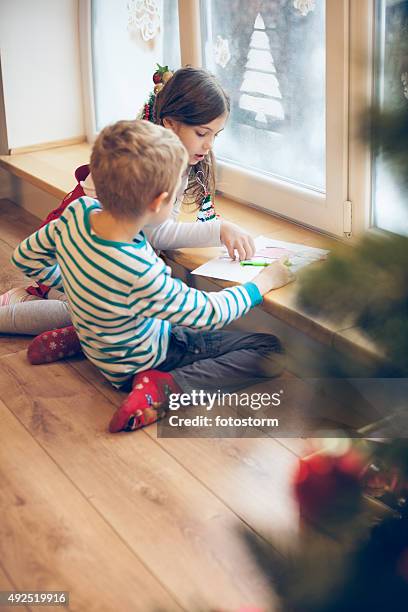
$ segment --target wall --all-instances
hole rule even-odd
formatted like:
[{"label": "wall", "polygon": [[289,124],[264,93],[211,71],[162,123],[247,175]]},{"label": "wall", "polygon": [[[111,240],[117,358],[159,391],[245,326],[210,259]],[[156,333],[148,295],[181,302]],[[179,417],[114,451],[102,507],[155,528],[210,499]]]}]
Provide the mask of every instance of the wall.
[{"label": "wall", "polygon": [[81,79],[79,55],[78,12],[78,0],[0,0],[0,48],[4,94],[4,100],[9,148],[15,148],[53,141],[79,137],[84,134]]},{"label": "wall", "polygon": [[172,68],[180,66],[180,59],[177,4],[176,0],[160,0],[159,5],[161,18],[160,31],[153,40],[143,41],[139,30],[129,24],[129,19],[133,13],[132,5],[126,0],[94,0],[92,4],[94,71],[94,78],[96,109],[96,126],[97,132],[107,124],[118,120],[134,118],[148,97],[149,92],[153,89],[152,75],[156,69],[156,63],[167,64]]}]

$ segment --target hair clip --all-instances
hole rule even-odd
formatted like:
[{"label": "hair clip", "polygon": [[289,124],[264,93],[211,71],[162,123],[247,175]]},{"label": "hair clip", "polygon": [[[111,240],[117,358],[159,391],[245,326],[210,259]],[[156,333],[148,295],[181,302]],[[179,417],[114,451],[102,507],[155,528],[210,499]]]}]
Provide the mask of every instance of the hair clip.
[{"label": "hair clip", "polygon": [[136,119],[143,119],[149,121],[154,122],[153,109],[156,95],[160,92],[166,83],[171,79],[173,75],[173,71],[169,70],[168,66],[162,66],[159,64],[157,64],[157,69],[153,75],[154,89],[149,95],[149,97],[138,114]]},{"label": "hair clip", "polygon": [[173,73],[168,66],[162,66],[159,64],[157,64],[158,69],[156,71],[153,75],[154,89],[155,94],[159,93],[164,86],[172,77]]}]

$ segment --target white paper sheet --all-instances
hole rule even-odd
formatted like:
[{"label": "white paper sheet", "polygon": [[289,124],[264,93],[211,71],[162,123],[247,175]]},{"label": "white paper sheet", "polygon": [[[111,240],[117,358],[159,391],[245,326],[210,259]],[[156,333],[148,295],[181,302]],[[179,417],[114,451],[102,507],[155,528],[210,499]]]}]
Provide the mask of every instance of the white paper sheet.
[{"label": "white paper sheet", "polygon": [[[250,261],[255,261],[271,263],[276,260],[285,256],[290,263],[290,270],[294,273],[313,262],[318,260],[325,259],[329,251],[300,244],[287,242],[276,240],[262,236],[258,236],[255,240],[256,252],[254,256]],[[250,266],[241,266],[239,261],[232,261],[224,249],[219,256],[209,261],[192,271],[192,274],[242,283],[250,281],[262,270],[262,267]]]}]

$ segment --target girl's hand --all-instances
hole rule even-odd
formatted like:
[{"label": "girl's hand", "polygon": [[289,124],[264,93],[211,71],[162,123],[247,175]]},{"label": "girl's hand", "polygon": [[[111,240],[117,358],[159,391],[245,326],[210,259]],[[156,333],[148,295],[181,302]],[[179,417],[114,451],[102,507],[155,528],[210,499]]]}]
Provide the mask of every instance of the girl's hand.
[{"label": "girl's hand", "polygon": [[235,224],[223,220],[221,223],[220,236],[221,242],[226,246],[229,256],[235,261],[235,250],[238,253],[238,257],[240,261],[252,258],[255,252],[255,245],[252,237]]}]

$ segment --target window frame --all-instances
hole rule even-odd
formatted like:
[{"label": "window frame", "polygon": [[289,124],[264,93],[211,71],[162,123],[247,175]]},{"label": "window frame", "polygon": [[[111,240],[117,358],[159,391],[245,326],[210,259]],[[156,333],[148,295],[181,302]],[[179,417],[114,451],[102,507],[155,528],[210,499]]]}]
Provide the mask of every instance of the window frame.
[{"label": "window frame", "polygon": [[[369,143],[362,143],[359,132],[361,113],[370,106],[373,87],[373,52],[374,0],[326,0],[326,193],[311,190],[280,179],[218,160],[217,191],[231,198],[333,236],[349,239],[369,229],[371,224],[371,155]],[[86,132],[88,140],[91,144],[96,136],[94,94],[92,64],[91,0],[81,0],[80,5],[79,23]],[[200,13],[201,3],[208,0],[178,0],[180,39],[180,52],[182,65],[202,66],[202,50]]]},{"label": "window frame", "polygon": [[350,99],[349,158],[349,197],[353,205],[353,216],[352,223],[353,233],[357,236],[366,231],[379,232],[373,225],[372,188],[372,152],[369,140],[361,138],[361,118],[371,106],[374,92],[374,55],[375,43],[374,36],[375,14],[375,0],[360,0],[351,3],[350,20]]},{"label": "window frame", "polygon": [[85,131],[87,140],[91,145],[95,140],[97,135],[96,124],[96,115],[93,72],[92,57],[92,8],[91,4],[92,0],[81,0],[79,3],[79,34],[80,56],[84,114]]},{"label": "window frame", "polygon": [[[371,35],[367,46],[368,64],[371,68],[371,72],[366,74],[366,79],[370,84],[370,94],[366,99],[366,108],[370,108],[371,105],[376,105],[380,112],[384,109],[383,102],[384,88],[383,81],[384,75],[380,75],[380,66],[382,66],[384,61],[386,31],[386,10],[387,12],[386,0],[370,0],[369,5],[370,12],[368,13],[371,18]],[[366,146],[366,165],[370,165],[364,175],[367,185],[365,196],[366,202],[366,206],[360,212],[366,216],[360,226],[371,234],[383,237],[395,236],[395,234],[404,235],[398,232],[375,225],[376,221],[375,216],[375,203],[374,199],[375,185],[375,154],[367,139]],[[390,8],[394,5],[398,4],[403,0],[388,0],[388,5]],[[376,6],[380,4],[381,2],[382,6]]]},{"label": "window frame", "polygon": [[[349,45],[349,0],[326,0],[326,193],[304,188],[284,180],[239,167],[221,160],[218,161],[218,188],[223,194],[296,222],[336,236],[345,237],[344,210],[345,204],[348,200],[348,151]],[[193,0],[196,11],[200,11],[200,0]]]}]

